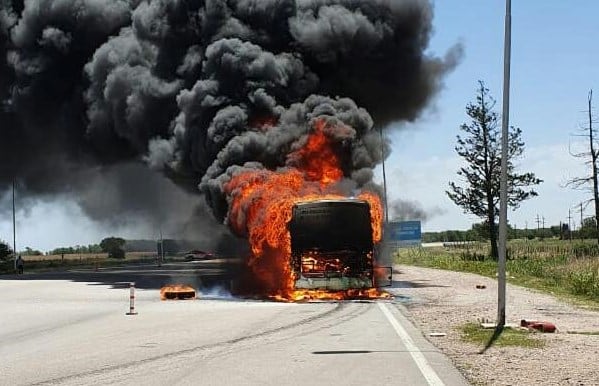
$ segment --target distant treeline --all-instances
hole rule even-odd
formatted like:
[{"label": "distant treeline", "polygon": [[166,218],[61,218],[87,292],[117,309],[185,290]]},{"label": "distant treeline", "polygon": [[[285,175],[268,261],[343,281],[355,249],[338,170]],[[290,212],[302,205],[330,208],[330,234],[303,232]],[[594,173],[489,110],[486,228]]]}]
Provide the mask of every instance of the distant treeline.
[{"label": "distant treeline", "polygon": [[[56,248],[46,253],[48,255],[74,254],[99,253],[103,251],[102,250],[99,244],[91,244],[87,246],[83,246],[79,245],[68,247],[62,247]],[[41,252],[33,250],[27,248],[22,252],[26,255],[37,255],[41,254]]]},{"label": "distant treeline", "polygon": [[[508,239],[542,239],[546,238],[573,239],[586,239],[595,237],[595,218],[586,218],[581,228],[575,231],[570,231],[567,224],[557,225],[546,228],[530,229],[519,229],[508,226]],[[421,241],[425,243],[436,242],[477,241],[487,240],[486,223],[474,224],[470,230],[450,230],[438,232],[423,232]],[[126,252],[137,252],[160,253],[159,240],[137,239],[135,240],[126,240],[122,248]],[[183,253],[195,249],[202,249],[197,243],[186,240],[163,239],[164,253],[169,255]],[[80,245],[56,248],[45,253],[47,255],[100,253],[105,252],[99,244]],[[0,241],[0,259],[11,254],[12,252],[8,243]],[[41,251],[28,248],[19,252],[24,255],[44,255]]]},{"label": "distant treeline", "polygon": [[[159,250],[159,241],[155,240],[138,239],[136,240],[125,240],[125,243],[122,248],[126,252],[140,252],[157,253]],[[93,245],[83,246],[79,245],[67,247],[59,247],[47,252],[46,255],[74,254],[97,253],[106,252],[101,248],[100,244],[91,244]],[[163,239],[165,254],[173,254],[185,252],[197,248],[196,244],[190,241],[169,239]],[[39,251],[27,248],[22,253],[26,255],[42,255],[43,253]]]},{"label": "distant treeline", "polygon": [[[555,225],[547,228],[529,229],[521,229],[508,226],[508,239],[542,239],[547,238],[570,239],[586,239],[595,237],[595,225],[594,218],[590,218],[584,220],[582,228],[575,231],[570,231],[568,224]],[[483,223],[479,224],[474,224],[470,230],[452,230],[437,232],[423,232],[421,241],[425,243],[436,242],[473,241],[482,241],[487,239],[486,224]]]}]

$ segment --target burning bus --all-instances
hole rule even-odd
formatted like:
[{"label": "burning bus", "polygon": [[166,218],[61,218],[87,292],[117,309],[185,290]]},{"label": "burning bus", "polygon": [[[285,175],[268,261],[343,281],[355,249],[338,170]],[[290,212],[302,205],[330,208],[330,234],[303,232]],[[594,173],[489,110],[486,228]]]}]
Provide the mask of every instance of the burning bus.
[{"label": "burning bus", "polygon": [[247,263],[249,292],[253,290],[270,298],[283,300],[332,298],[339,299],[379,297],[380,276],[382,271],[391,271],[391,267],[377,267],[375,259],[375,246],[382,240],[382,224],[383,210],[380,197],[376,192],[365,190],[356,193],[355,199],[345,196],[339,184],[344,178],[340,157],[336,155],[332,140],[327,133],[337,128],[338,122],[330,122],[323,118],[313,120],[313,131],[306,136],[305,143],[289,155],[295,166],[274,170],[263,168],[234,169],[230,178],[223,186],[223,191],[228,197],[227,223],[236,235],[247,237],[251,250]]},{"label": "burning bus", "polygon": [[291,263],[295,289],[311,289],[334,290],[363,289],[375,287],[374,268],[374,244],[371,220],[370,206],[367,201],[358,199],[322,199],[295,203],[292,208],[292,216],[288,225],[291,241]]}]

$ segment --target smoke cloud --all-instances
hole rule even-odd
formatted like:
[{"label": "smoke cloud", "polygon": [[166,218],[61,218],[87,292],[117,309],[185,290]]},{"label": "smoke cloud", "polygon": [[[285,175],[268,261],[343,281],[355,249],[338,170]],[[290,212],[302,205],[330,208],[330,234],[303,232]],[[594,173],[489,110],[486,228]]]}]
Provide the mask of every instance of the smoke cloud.
[{"label": "smoke cloud", "polygon": [[424,209],[421,204],[415,201],[405,200],[394,200],[389,206],[390,218],[394,221],[417,220],[424,222],[426,222],[436,216],[444,214],[444,210],[437,207],[429,209]]},{"label": "smoke cloud", "polygon": [[[326,120],[325,133],[340,153],[347,191],[372,184],[372,170],[381,160],[381,148],[388,154],[388,144],[382,144],[375,129],[394,121],[414,120],[442,86],[443,76],[455,67],[462,53],[459,45],[440,58],[426,53],[432,30],[433,8],[429,2],[417,0],[128,0],[0,0],[0,97],[3,101],[0,113],[0,190],[6,190],[14,176],[29,198],[66,194],[78,201],[90,218],[113,222],[111,213],[142,213],[155,221],[165,215],[163,211],[176,210],[183,201],[175,195],[161,195],[158,179],[139,165],[145,164],[197,198],[201,194],[219,222],[226,215],[227,203],[222,186],[234,174],[249,168],[277,169],[297,166],[292,154],[304,143],[316,119]],[[200,198],[192,206],[201,218],[207,214]]]}]

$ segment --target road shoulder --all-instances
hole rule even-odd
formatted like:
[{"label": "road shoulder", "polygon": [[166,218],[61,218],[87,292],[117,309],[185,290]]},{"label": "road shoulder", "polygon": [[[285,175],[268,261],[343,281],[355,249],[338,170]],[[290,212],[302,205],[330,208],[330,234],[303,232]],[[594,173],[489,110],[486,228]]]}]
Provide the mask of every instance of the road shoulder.
[{"label": "road shoulder", "polygon": [[[461,341],[459,327],[466,323],[484,319],[494,320],[497,312],[497,284],[495,280],[472,274],[401,265],[395,267],[399,274],[393,275],[396,282],[392,291],[404,300],[406,315],[430,342],[450,358],[470,382],[483,385],[502,384],[535,385],[570,385],[593,384],[599,379],[599,368],[591,364],[599,357],[599,335],[586,335],[580,333],[599,331],[599,313],[568,304],[548,294],[512,285],[507,286],[507,323],[518,323],[521,319],[550,321],[558,326],[556,334],[538,334],[538,338],[545,340],[546,344],[542,349],[515,347],[494,347],[479,355],[480,347]],[[439,337],[429,337],[432,332],[441,332],[447,335]]]}]

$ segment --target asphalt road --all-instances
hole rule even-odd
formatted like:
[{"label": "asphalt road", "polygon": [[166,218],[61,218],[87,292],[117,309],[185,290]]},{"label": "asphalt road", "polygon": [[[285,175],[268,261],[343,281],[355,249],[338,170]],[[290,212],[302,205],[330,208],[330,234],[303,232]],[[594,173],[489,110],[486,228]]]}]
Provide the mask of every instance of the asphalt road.
[{"label": "asphalt road", "polygon": [[[138,266],[91,271],[79,271],[0,277],[0,385],[45,384],[88,385],[92,384],[197,385],[378,385],[466,385],[464,379],[443,355],[425,340],[401,313],[402,307],[397,301],[301,303],[294,304],[238,299],[228,296],[225,290],[209,292],[204,286],[199,300],[159,301],[159,287],[168,282],[189,282],[213,269],[200,263],[166,265],[162,267]],[[128,282],[134,280],[144,284],[136,292],[135,315],[125,315],[129,308]],[[391,290],[401,293],[401,287]]]}]

